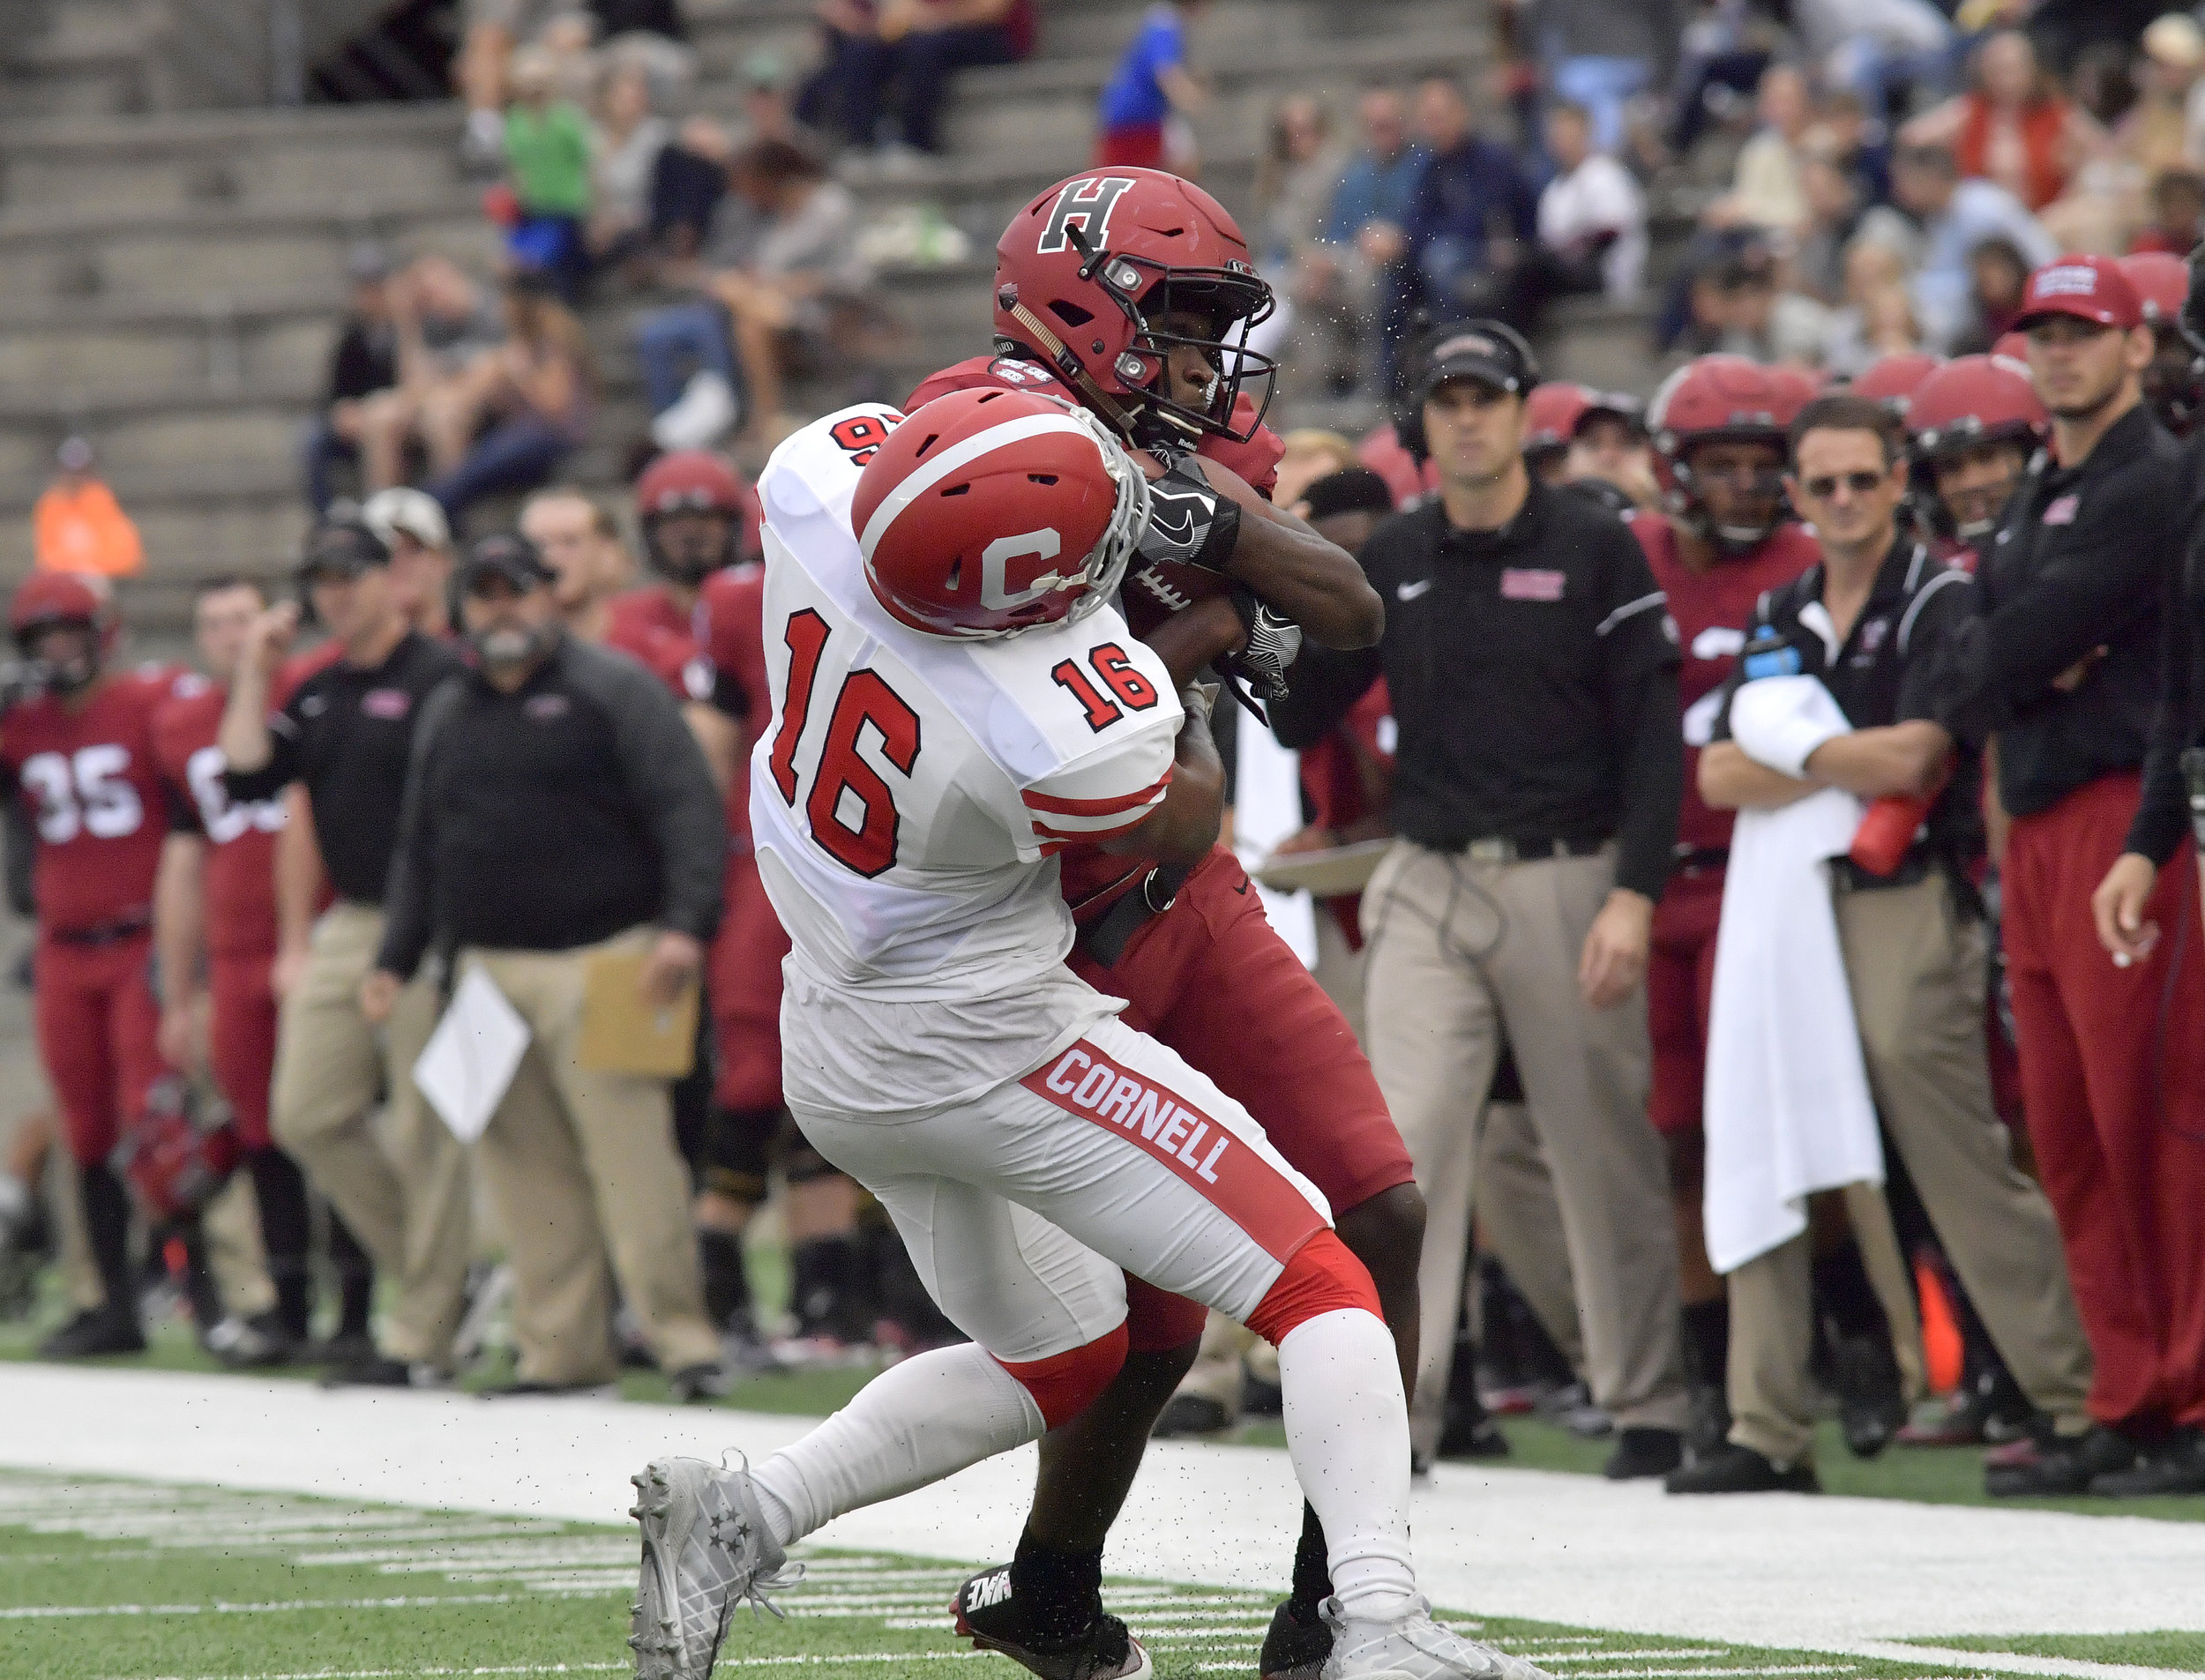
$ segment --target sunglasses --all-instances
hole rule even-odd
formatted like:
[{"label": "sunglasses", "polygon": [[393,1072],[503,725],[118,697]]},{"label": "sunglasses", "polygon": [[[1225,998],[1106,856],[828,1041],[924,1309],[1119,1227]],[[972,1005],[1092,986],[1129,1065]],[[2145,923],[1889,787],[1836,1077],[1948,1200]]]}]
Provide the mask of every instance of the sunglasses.
[{"label": "sunglasses", "polygon": [[1887,483],[1887,474],[1856,471],[1840,475],[1827,475],[1810,478],[1801,481],[1801,487],[1809,497],[1817,500],[1830,499],[1841,485],[1857,496],[1865,496]]}]

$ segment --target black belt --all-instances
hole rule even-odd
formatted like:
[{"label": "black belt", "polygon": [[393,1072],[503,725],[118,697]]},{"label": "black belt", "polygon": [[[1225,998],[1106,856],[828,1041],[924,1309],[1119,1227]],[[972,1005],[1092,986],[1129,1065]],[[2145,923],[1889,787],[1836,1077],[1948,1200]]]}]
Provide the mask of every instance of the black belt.
[{"label": "black belt", "polygon": [[1925,846],[1911,850],[1891,874],[1879,876],[1860,867],[1849,857],[1842,856],[1831,859],[1833,885],[1839,892],[1862,892],[1894,889],[1915,885],[1926,879],[1936,867],[1937,858],[1931,849]]},{"label": "black belt", "polygon": [[149,933],[153,925],[149,915],[133,915],[86,928],[51,930],[48,936],[54,943],[72,947],[96,948],[117,945]]},{"label": "black belt", "polygon": [[1417,840],[1416,843],[1435,852],[1468,856],[1473,862],[1508,863],[1543,861],[1556,858],[1598,855],[1609,843],[1606,837],[1582,839],[1566,838],[1521,839],[1501,836],[1486,836],[1469,839]]},{"label": "black belt", "polygon": [[1105,968],[1116,966],[1133,937],[1147,922],[1169,909],[1192,871],[1192,868],[1161,864],[1148,871],[1135,886],[1125,892],[1102,915],[1080,929],[1076,944],[1095,962]]}]

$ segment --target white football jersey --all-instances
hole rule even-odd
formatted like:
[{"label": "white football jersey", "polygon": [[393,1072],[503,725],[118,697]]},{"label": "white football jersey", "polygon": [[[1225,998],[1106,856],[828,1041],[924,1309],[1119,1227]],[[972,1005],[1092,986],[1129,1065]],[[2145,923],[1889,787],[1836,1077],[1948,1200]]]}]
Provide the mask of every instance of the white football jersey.
[{"label": "white football jersey", "polygon": [[1074,933],[1053,855],[1066,844],[1105,840],[1138,824],[1164,799],[1183,713],[1165,667],[1111,609],[997,639],[955,640],[919,633],[890,616],[872,594],[849,518],[862,465],[901,416],[893,408],[864,404],[808,425],[778,447],[759,484],[764,511],[766,651],[774,721],[751,752],[751,818],[762,877],[792,944],[783,1003],[784,1086],[797,1106],[865,1114],[938,1108],[1022,1075],[1116,1006],[1062,967]]}]

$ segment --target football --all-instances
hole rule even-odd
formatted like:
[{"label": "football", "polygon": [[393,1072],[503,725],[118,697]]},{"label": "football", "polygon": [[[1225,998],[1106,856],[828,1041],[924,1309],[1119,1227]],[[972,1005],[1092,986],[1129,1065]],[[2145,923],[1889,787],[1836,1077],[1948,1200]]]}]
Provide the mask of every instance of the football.
[{"label": "football", "polygon": [[1122,587],[1121,600],[1128,625],[1136,636],[1146,637],[1159,623],[1202,600],[1224,593],[1230,586],[1227,578],[1205,568],[1169,562],[1144,564],[1129,570]]}]

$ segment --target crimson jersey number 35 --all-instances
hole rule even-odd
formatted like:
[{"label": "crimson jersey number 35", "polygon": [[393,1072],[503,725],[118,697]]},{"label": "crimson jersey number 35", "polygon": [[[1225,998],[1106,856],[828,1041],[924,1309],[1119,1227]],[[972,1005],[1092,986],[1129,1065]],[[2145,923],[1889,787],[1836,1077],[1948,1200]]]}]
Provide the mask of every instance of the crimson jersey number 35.
[{"label": "crimson jersey number 35", "polygon": [[[921,720],[916,711],[876,672],[867,668],[848,672],[835,697],[807,795],[796,758],[810,719],[830,626],[819,612],[803,608],[788,619],[782,638],[791,658],[784,705],[768,763],[774,786],[791,810],[802,800],[812,837],[831,856],[860,876],[872,879],[895,864],[901,818],[887,780],[859,750],[861,738],[871,729],[883,760],[908,779],[915,771],[922,743]],[[1085,656],[1092,677],[1073,661],[1062,661],[1050,671],[1053,681],[1080,706],[1085,721],[1098,732],[1123,713],[1100,688],[1131,710],[1147,710],[1159,698],[1118,646],[1105,642]]]}]

